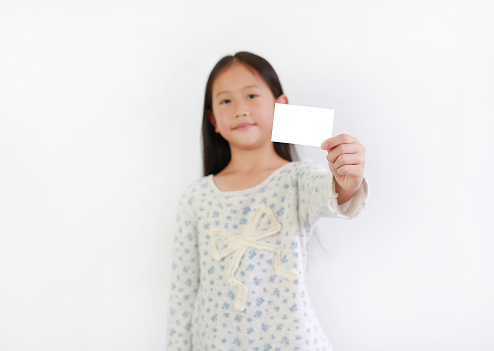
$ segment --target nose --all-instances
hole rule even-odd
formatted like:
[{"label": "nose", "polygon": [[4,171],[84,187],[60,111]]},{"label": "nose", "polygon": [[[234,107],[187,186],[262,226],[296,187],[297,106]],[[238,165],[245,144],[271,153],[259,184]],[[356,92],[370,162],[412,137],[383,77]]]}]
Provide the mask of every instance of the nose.
[{"label": "nose", "polygon": [[237,112],[235,114],[235,118],[244,117],[246,117],[248,113],[246,112],[248,111],[242,110],[237,110]]},{"label": "nose", "polygon": [[248,111],[246,107],[243,103],[237,103],[235,107],[235,111],[234,118],[245,117],[248,115]]}]

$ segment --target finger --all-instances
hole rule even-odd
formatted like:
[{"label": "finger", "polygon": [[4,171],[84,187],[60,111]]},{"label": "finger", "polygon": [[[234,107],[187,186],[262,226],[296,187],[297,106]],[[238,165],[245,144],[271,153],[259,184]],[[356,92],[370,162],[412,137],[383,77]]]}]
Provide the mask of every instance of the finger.
[{"label": "finger", "polygon": [[334,166],[333,164],[329,163],[329,167],[332,174],[334,175],[338,175],[337,170]]},{"label": "finger", "polygon": [[328,151],[328,153],[327,158],[329,162],[334,163],[335,161],[340,155],[345,154],[360,154],[365,155],[365,148],[360,144],[355,143],[353,144],[341,144]]},{"label": "finger", "polygon": [[358,143],[357,139],[349,135],[345,134],[340,134],[340,135],[327,139],[321,144],[321,148],[325,150],[329,150],[341,144],[345,144]]},{"label": "finger", "polygon": [[342,166],[349,165],[358,165],[363,166],[365,163],[365,159],[362,155],[356,154],[341,154],[336,160],[333,164],[333,166],[337,169]]},{"label": "finger", "polygon": [[336,169],[337,174],[344,176],[354,177],[363,178],[363,169],[362,165],[343,165]]}]

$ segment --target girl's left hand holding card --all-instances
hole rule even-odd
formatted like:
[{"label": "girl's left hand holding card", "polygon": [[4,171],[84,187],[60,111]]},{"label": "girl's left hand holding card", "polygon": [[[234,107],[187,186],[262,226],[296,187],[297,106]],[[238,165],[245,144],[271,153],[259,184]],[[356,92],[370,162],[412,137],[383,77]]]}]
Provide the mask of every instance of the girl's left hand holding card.
[{"label": "girl's left hand holding card", "polygon": [[363,181],[365,158],[365,147],[355,138],[346,134],[342,134],[328,139],[321,144],[321,148],[328,151],[327,159],[329,167],[337,182],[336,187],[338,194],[338,203],[340,204],[349,200],[357,191],[360,187]]}]

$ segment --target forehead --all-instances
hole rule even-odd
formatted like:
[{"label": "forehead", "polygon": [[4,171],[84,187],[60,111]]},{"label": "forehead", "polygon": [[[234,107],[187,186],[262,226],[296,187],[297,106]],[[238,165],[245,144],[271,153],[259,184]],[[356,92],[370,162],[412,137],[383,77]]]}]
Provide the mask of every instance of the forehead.
[{"label": "forehead", "polygon": [[212,89],[213,97],[218,92],[240,90],[246,86],[255,85],[259,86],[261,88],[265,88],[270,89],[257,72],[252,68],[241,63],[236,62],[219,73],[213,83]]}]

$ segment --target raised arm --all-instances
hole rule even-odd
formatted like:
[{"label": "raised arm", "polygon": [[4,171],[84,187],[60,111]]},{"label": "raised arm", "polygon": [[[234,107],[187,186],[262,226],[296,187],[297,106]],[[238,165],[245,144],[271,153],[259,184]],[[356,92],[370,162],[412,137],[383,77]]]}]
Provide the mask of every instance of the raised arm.
[{"label": "raised arm", "polygon": [[365,207],[368,195],[368,185],[365,179],[363,179],[361,185],[349,200],[339,206],[338,201],[339,195],[336,190],[336,182],[333,174],[316,161],[308,160],[302,162],[298,177],[299,196],[298,201],[300,221],[308,231],[320,217],[337,217],[347,219],[356,218]]}]

